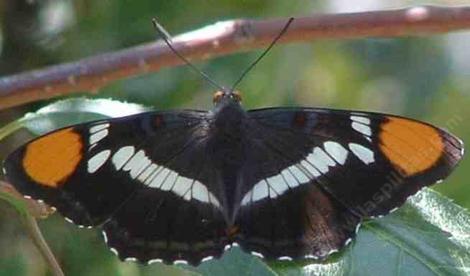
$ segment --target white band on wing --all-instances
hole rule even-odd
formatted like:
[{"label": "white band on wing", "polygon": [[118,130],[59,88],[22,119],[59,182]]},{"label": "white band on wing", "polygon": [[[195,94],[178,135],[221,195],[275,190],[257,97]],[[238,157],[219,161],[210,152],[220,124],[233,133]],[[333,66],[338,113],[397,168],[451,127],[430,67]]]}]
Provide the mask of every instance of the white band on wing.
[{"label": "white band on wing", "polygon": [[243,197],[241,205],[247,205],[265,198],[275,198],[283,194],[291,188],[308,183],[312,180],[328,172],[330,168],[339,164],[341,165],[345,164],[348,154],[348,150],[344,148],[341,144],[331,141],[324,142],[323,148],[319,146],[313,148],[312,152],[299,162],[286,168],[279,173],[275,175],[262,180],[255,184],[251,190]]},{"label": "white band on wing", "polygon": [[136,150],[134,146],[123,146],[111,155],[111,150],[105,150],[98,153],[88,160],[88,173],[94,173],[111,157],[111,161],[117,171],[121,170],[129,172],[129,177],[138,181],[148,186],[148,187],[171,192],[181,197],[185,200],[190,201],[193,199],[219,207],[220,204],[216,197],[207,189],[207,187],[197,180],[185,177],[170,169],[154,163],[146,154],[144,150]]}]

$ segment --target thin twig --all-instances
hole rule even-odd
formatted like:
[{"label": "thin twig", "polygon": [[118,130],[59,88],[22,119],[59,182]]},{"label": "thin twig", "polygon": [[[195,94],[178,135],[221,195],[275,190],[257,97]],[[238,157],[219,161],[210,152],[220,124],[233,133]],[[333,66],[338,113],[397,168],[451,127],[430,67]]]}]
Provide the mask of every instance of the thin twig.
[{"label": "thin twig", "polygon": [[17,211],[22,215],[26,213],[35,218],[42,219],[46,218],[53,213],[54,213],[54,209],[49,206],[43,202],[37,201],[30,198],[26,198],[20,193],[10,184],[4,181],[0,180],[0,200],[4,200],[8,202],[14,206]]},{"label": "thin twig", "polygon": [[24,218],[28,231],[33,241],[39,250],[41,254],[47,262],[52,270],[54,276],[63,276],[64,274],[61,268],[49,247],[42,234],[38,226],[35,218],[30,215],[26,215]]},{"label": "thin twig", "polygon": [[31,238],[43,257],[49,265],[54,275],[64,275],[57,261],[44,238],[37,224],[36,218],[47,218],[53,211],[53,209],[42,202],[31,199],[24,198],[11,184],[0,180],[0,199],[6,200],[8,202],[16,209],[25,224],[26,227]]},{"label": "thin twig", "polygon": [[[159,70],[160,68],[179,65],[183,62],[162,42],[158,41],[111,53],[95,56],[81,60],[0,78],[0,109],[2,109],[56,96],[83,91],[96,91],[112,81]],[[372,37],[393,37],[423,34],[443,33],[470,28],[470,7],[447,7],[424,6],[405,9],[338,14],[320,14],[295,19],[289,30],[282,38],[280,43],[309,41],[323,39],[336,39]],[[173,44],[178,51],[186,57],[193,60],[202,60],[233,53],[266,47],[283,27],[287,19],[274,19],[270,20],[235,20],[219,22],[197,30],[174,37]]]}]

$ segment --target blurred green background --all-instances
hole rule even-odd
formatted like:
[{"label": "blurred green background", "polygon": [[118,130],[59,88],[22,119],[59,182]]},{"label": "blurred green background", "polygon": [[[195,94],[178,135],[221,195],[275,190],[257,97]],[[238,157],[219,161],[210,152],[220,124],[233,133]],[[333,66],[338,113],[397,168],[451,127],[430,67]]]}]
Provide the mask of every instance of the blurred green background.
[{"label": "blurred green background", "polygon": [[[244,104],[247,109],[270,106],[293,105],[328,107],[393,113],[427,121],[448,129],[465,141],[470,141],[470,129],[467,122],[470,118],[470,59],[470,31],[447,34],[388,39],[331,40],[276,46],[241,83],[239,88],[243,93]],[[318,1],[253,0],[237,1],[224,0],[188,1],[180,0],[168,1],[146,0],[133,1],[55,0],[32,1],[20,0],[0,0],[0,76],[79,59],[152,41],[156,37],[150,21],[155,15],[172,34],[189,31],[217,21],[238,18],[268,18],[306,15],[319,12],[342,12],[401,7],[429,3],[451,5],[468,3],[468,1],[393,1],[346,0]],[[213,88],[186,67],[182,66],[110,84],[93,97],[111,98],[144,104],[160,109],[185,108],[211,109]],[[39,223],[47,239],[68,275],[139,274],[151,274],[152,268],[138,268],[135,264],[121,263],[105,248],[98,231],[78,229],[64,222],[57,214]],[[45,275],[47,267],[29,239],[14,209],[4,202],[0,202],[0,275]],[[230,85],[257,56],[258,51],[224,57],[197,64],[219,83]],[[434,187],[466,208],[470,208],[470,162],[464,159],[459,168],[442,184]],[[49,102],[40,102],[0,112],[0,126],[20,117],[26,112],[38,109]],[[0,160],[18,144],[0,145]]]}]

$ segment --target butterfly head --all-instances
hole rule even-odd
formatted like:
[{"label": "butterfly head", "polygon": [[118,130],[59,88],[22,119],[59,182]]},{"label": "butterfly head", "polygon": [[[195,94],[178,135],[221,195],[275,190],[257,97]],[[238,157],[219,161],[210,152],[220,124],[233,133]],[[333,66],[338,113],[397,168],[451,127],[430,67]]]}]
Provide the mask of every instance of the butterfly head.
[{"label": "butterfly head", "polygon": [[215,106],[219,106],[228,104],[230,103],[241,104],[241,95],[239,91],[219,91],[221,90],[214,92],[213,98],[213,102]]},{"label": "butterfly head", "polygon": [[244,111],[241,105],[241,97],[239,92],[234,90],[220,90],[215,92],[213,97],[214,107],[213,111],[215,115],[216,119],[216,124],[221,128],[225,128],[222,126],[228,126],[230,130],[235,125],[239,125],[240,121],[244,116]]}]

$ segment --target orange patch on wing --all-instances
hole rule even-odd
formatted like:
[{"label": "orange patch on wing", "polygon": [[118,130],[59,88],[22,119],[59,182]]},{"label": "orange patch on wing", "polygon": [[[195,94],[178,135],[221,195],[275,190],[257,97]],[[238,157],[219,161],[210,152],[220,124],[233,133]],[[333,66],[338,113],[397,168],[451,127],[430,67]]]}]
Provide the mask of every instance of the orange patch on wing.
[{"label": "orange patch on wing", "polygon": [[81,140],[80,135],[74,132],[72,128],[67,128],[45,136],[34,141],[27,145],[25,153],[22,162],[23,167],[26,173],[36,182],[42,185],[53,188],[57,188],[69,176],[74,172],[78,164],[82,158],[82,150],[83,146]]},{"label": "orange patch on wing", "polygon": [[440,134],[436,129],[428,125],[410,120],[399,118],[389,118],[389,121],[385,123],[381,126],[381,131],[379,136],[381,144],[380,146],[381,150],[391,163],[403,171],[408,176],[410,176],[426,170],[433,166],[442,155],[444,150],[444,143]]}]

